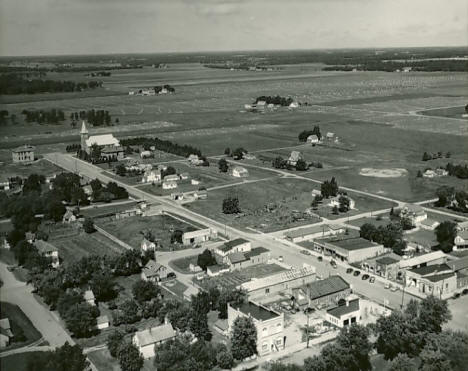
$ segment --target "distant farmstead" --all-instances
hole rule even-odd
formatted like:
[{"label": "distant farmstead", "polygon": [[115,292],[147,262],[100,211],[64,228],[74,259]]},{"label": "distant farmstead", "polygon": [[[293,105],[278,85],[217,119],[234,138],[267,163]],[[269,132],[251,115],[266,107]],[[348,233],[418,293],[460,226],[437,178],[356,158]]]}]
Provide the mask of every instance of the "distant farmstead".
[{"label": "distant farmstead", "polygon": [[35,151],[35,147],[30,145],[23,145],[12,150],[12,159],[14,163],[25,162],[30,162],[34,161],[35,157],[34,153]]}]

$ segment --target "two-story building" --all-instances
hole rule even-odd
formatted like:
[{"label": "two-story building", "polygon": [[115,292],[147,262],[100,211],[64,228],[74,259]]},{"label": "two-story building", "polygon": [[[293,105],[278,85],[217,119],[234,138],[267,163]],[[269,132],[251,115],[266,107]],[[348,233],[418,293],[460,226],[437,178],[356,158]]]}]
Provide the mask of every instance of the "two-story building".
[{"label": "two-story building", "polygon": [[14,163],[27,162],[31,162],[35,160],[35,147],[30,145],[23,145],[12,150],[12,160]]},{"label": "two-story building", "polygon": [[53,245],[48,242],[41,240],[34,240],[34,245],[38,251],[39,254],[45,257],[50,259],[52,267],[57,268],[59,265],[59,253],[57,248]]},{"label": "two-story building", "polygon": [[133,344],[137,347],[141,355],[146,359],[150,358],[155,356],[155,346],[175,338],[176,332],[170,323],[167,323],[162,325],[139,331],[135,333],[132,339]]},{"label": "two-story building", "polygon": [[304,289],[308,295],[308,302],[309,307],[328,307],[332,305],[336,305],[340,299],[346,298],[352,291],[351,285],[338,275],[334,275],[324,279],[309,283],[308,285],[304,286]]},{"label": "two-story building", "polygon": [[147,264],[142,268],[141,275],[142,280],[156,282],[162,281],[160,280],[167,278],[167,268],[163,265],[153,260],[149,260]]},{"label": "two-story building", "polygon": [[278,313],[259,304],[250,301],[240,304],[228,304],[228,332],[232,333],[235,321],[240,317],[250,317],[255,325],[257,336],[257,351],[259,356],[264,356],[281,350],[285,348],[284,321],[284,313]]}]

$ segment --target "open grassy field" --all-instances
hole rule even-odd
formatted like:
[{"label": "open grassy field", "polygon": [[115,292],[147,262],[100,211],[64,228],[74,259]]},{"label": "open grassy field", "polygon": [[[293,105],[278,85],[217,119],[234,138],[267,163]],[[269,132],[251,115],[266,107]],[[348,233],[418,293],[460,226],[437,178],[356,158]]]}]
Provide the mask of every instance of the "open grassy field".
[{"label": "open grassy field", "polygon": [[117,244],[100,233],[96,231],[96,232],[89,234],[82,232],[76,235],[68,236],[54,237],[52,234],[48,241],[55,246],[59,251],[59,256],[65,263],[69,263],[76,261],[85,256],[94,255],[103,255],[114,256],[126,251],[123,247]]},{"label": "open grassy field", "polygon": [[4,350],[9,350],[22,347],[32,343],[38,340],[42,337],[41,333],[36,329],[29,319],[20,308],[16,305],[9,303],[5,302],[1,302],[0,307],[0,312],[1,318],[8,318],[10,322],[11,330],[14,336],[18,336],[22,332],[25,338],[21,341],[13,342]]},{"label": "open grassy field", "polygon": [[126,243],[135,248],[139,249],[143,236],[141,232],[146,231],[151,231],[156,241],[159,241],[163,247],[161,251],[171,251],[177,249],[184,248],[176,243],[172,245],[170,241],[173,230],[191,231],[199,229],[199,225],[193,224],[191,225],[167,215],[157,215],[155,216],[143,217],[137,216],[120,220],[106,219],[101,219],[97,221],[97,225]]},{"label": "open grassy field", "polygon": [[[0,358],[0,369],[3,371],[28,371],[28,366],[27,368],[29,362],[33,363],[35,359],[43,353],[41,352],[27,352],[25,353],[21,353],[15,354],[5,357]],[[115,370],[116,371],[119,369]]]},{"label": "open grassy field", "polygon": [[64,170],[60,168],[47,161],[42,159],[34,162],[30,164],[12,163],[11,160],[11,153],[6,163],[0,163],[0,172],[3,178],[8,178],[18,176],[25,178],[32,174],[40,174],[45,176],[45,177],[60,173]]}]

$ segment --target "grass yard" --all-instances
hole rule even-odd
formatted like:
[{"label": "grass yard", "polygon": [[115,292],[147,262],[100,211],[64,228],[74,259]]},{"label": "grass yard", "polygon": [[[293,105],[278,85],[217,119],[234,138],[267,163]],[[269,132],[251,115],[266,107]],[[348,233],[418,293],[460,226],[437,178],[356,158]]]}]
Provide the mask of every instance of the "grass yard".
[{"label": "grass yard", "polygon": [[171,251],[187,247],[170,243],[171,235],[173,230],[191,231],[196,230],[198,226],[185,223],[168,215],[157,215],[145,217],[136,216],[119,220],[113,220],[105,219],[97,220],[97,225],[134,248],[140,248],[140,243],[144,236],[139,232],[146,231],[151,231],[156,240],[160,242],[163,247],[161,251]]},{"label": "grass yard", "polygon": [[90,234],[83,232],[73,236],[66,236],[59,238],[50,237],[49,242],[59,249],[59,257],[66,263],[74,262],[85,256],[94,255],[102,255],[115,256],[125,251],[125,248],[119,245],[97,231]]},{"label": "grass yard", "polygon": [[173,260],[169,262],[169,266],[175,270],[177,272],[183,273],[184,274],[188,274],[192,273],[189,268],[189,266],[191,263],[195,265],[197,264],[197,261],[198,255],[192,255],[194,256],[190,256],[177,259]]},{"label": "grass yard", "polygon": [[20,308],[16,305],[10,303],[4,302],[0,302],[0,312],[1,318],[8,318],[10,322],[11,329],[14,336],[17,336],[22,332],[24,335],[25,340],[20,341],[16,342],[12,342],[5,350],[9,350],[22,347],[32,343],[38,340],[42,337],[41,333],[35,328],[29,319]]},{"label": "grass yard", "polygon": [[137,202],[128,200],[129,201],[122,204],[118,200],[119,204],[113,205],[112,203],[108,204],[94,204],[88,207],[81,208],[80,213],[85,217],[96,218],[103,217],[115,214],[126,210],[131,209],[137,206]]},{"label": "grass yard", "polygon": [[41,159],[29,164],[19,163],[12,163],[11,160],[11,153],[10,153],[7,161],[3,163],[0,163],[0,172],[2,175],[2,177],[8,178],[16,176],[20,177],[25,178],[32,174],[38,174],[43,175],[46,177],[56,174],[60,173],[64,170],[47,161],[42,159]]},{"label": "grass yard", "polygon": [[[15,354],[0,358],[0,369],[3,371],[27,371],[28,369],[27,367],[29,362],[33,363],[43,352],[25,352],[21,353]],[[114,370],[118,371],[119,369]]]},{"label": "grass yard", "polygon": [[102,349],[88,353],[88,357],[90,360],[96,367],[100,371],[120,371],[121,369],[119,363],[117,359],[112,357],[109,352],[107,348]]},{"label": "grass yard", "polygon": [[421,229],[417,231],[412,233],[408,233],[404,235],[405,240],[409,242],[414,242],[422,245],[429,248],[438,244],[435,234],[435,231],[431,231]]},{"label": "grass yard", "polygon": [[170,280],[172,281],[167,281],[162,283],[161,285],[168,291],[172,294],[180,298],[180,299],[184,299],[184,292],[186,291],[188,287],[179,281],[177,280]]},{"label": "grass yard", "polygon": [[352,220],[347,223],[348,224],[359,227],[366,223],[369,223],[377,227],[381,226],[385,226],[391,222],[391,221],[388,214],[387,213],[385,214],[381,214],[381,215],[377,217],[359,218],[361,219]]}]

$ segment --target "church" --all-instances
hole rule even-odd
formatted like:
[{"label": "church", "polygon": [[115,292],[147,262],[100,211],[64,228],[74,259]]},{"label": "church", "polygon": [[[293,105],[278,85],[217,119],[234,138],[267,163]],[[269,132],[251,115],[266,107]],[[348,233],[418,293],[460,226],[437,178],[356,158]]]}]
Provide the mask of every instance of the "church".
[{"label": "church", "polygon": [[82,127],[80,132],[81,138],[81,149],[90,154],[93,145],[99,146],[101,153],[101,157],[106,158],[112,158],[123,159],[124,155],[124,150],[120,143],[118,139],[111,134],[97,135],[89,136],[88,130],[87,130],[85,122],[83,120]]}]

